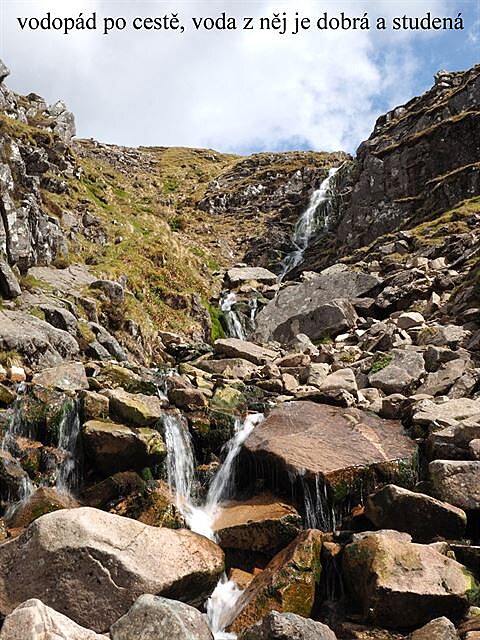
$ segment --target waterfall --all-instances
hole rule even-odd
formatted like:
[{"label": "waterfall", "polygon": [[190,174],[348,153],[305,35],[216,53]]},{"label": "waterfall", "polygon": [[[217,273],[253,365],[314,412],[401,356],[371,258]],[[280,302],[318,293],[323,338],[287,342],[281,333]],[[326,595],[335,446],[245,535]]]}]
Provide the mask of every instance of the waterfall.
[{"label": "waterfall", "polygon": [[62,416],[58,426],[58,440],[57,447],[62,455],[62,460],[58,469],[55,487],[59,492],[69,494],[76,491],[80,482],[80,453],[79,449],[80,437],[80,420],[77,402],[75,399],[65,404]]},{"label": "waterfall", "polygon": [[229,337],[237,338],[242,340],[246,340],[246,334],[244,329],[236,312],[233,308],[233,306],[237,301],[235,293],[230,292],[221,297],[220,308],[224,315],[225,320]]},{"label": "waterfall", "polygon": [[[165,415],[163,421],[167,451],[167,473],[169,485],[175,496],[176,504],[191,530],[215,541],[214,523],[221,509],[221,503],[234,492],[233,473],[235,463],[242,446],[255,427],[263,420],[263,414],[249,414],[242,423],[241,419],[236,419],[234,436],[228,441],[224,448],[225,457],[210,485],[206,500],[203,505],[197,504],[194,496],[195,461],[189,432],[175,415]],[[234,640],[237,635],[225,633],[225,629],[231,621],[237,601],[242,592],[235,583],[223,575],[207,603],[207,619],[216,640]]]},{"label": "waterfall", "polygon": [[292,242],[295,248],[292,252],[286,255],[281,264],[281,268],[278,281],[282,281],[285,275],[301,263],[305,251],[308,246],[312,236],[321,225],[324,231],[328,229],[329,222],[329,218],[331,211],[332,189],[332,184],[334,177],[340,168],[331,168],[326,179],[321,184],[319,188],[313,192],[307,208],[300,216],[295,225],[292,237]]}]

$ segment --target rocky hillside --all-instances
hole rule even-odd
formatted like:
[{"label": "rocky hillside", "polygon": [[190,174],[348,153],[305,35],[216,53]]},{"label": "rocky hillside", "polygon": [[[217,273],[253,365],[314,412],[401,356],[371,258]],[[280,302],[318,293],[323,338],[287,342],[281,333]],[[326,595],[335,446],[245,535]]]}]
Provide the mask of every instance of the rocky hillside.
[{"label": "rocky hillside", "polygon": [[208,150],[176,148],[126,148],[74,138],[74,119],[62,102],[49,106],[37,95],[17,96],[3,84],[9,70],[0,65],[0,293],[0,590],[1,640],[53,638],[129,640],[226,640],[475,640],[480,634],[480,201],[478,178],[478,67],[464,73],[438,74],[434,88],[380,119],[354,159],[343,153],[297,152],[256,154],[245,159]]}]

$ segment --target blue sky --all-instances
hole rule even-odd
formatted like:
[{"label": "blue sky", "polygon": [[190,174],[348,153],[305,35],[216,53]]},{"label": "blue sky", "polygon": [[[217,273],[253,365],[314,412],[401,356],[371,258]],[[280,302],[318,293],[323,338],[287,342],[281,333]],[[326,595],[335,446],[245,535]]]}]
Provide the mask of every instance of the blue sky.
[{"label": "blue sky", "polygon": [[[177,145],[207,147],[243,153],[259,150],[282,150],[300,148],[353,151],[368,136],[378,115],[431,87],[434,73],[441,68],[452,70],[465,69],[480,61],[480,0],[223,0],[146,1],[98,0],[0,0],[0,55],[13,71],[7,84],[20,93],[35,91],[52,102],[61,97],[76,114],[78,135],[125,145]],[[465,31],[437,32],[318,31],[314,28],[297,36],[266,32],[195,32],[191,25],[191,17],[216,15],[223,10],[235,18],[273,16],[274,11],[283,10],[291,17],[295,11],[314,20],[326,10],[331,17],[342,12],[360,17],[366,10],[371,20],[379,16],[424,16],[427,10],[438,16],[456,16],[461,11],[465,24]],[[100,32],[81,32],[66,36],[58,33],[19,30],[16,17],[43,16],[47,10],[61,17],[97,12],[99,22],[104,16],[153,17],[178,12],[187,29],[182,36],[172,32],[136,32],[131,29],[104,37]]]}]

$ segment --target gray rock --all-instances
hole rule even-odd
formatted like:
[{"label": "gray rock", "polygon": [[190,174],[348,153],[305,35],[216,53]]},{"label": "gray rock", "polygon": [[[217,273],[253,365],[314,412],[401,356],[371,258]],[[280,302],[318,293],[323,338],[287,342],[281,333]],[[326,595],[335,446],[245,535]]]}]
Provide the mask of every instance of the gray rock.
[{"label": "gray rock", "polygon": [[277,282],[278,276],[265,268],[259,267],[235,267],[228,270],[226,275],[229,282],[233,285],[237,285],[241,283],[253,280],[262,283],[272,284]]},{"label": "gray rock", "polygon": [[424,361],[422,354],[412,349],[394,349],[389,355],[392,359],[388,364],[378,371],[374,373],[370,373],[368,377],[369,385],[381,390],[386,394],[406,393],[411,392],[418,382],[422,379],[425,374]]},{"label": "gray rock", "polygon": [[40,517],[31,524],[23,535],[0,545],[0,610],[2,615],[8,615],[21,602],[34,597],[80,624],[100,633],[105,631],[127,611],[139,596],[145,593],[153,593],[167,597],[180,598],[187,603],[199,606],[212,591],[224,569],[223,553],[219,547],[204,537],[188,531],[149,526],[133,520],[88,507],[63,509]]},{"label": "gray rock", "polygon": [[453,385],[462,375],[465,369],[466,364],[463,359],[455,359],[443,365],[438,371],[428,374],[424,383],[417,389],[417,393],[422,393],[434,396],[443,394],[449,390]]},{"label": "gray rock", "polygon": [[97,280],[92,282],[89,286],[92,289],[100,290],[105,294],[112,304],[121,304],[124,300],[125,293],[122,285],[116,282],[109,280]]},{"label": "gray rock", "polygon": [[[285,287],[279,292],[278,296],[264,307],[257,316],[257,328],[254,336],[261,341],[277,340],[281,342],[291,341],[296,334],[303,333],[312,339],[318,339],[330,334],[335,335],[354,325],[357,315],[354,308],[348,301],[366,295],[381,284],[381,280],[375,276],[338,263],[318,274],[313,274],[300,284]],[[338,302],[332,305],[333,299]],[[334,322],[339,322],[338,326]]]},{"label": "gray rock", "polygon": [[473,577],[462,565],[441,553],[431,545],[423,545],[410,542],[397,532],[380,531],[375,533],[364,533],[345,548],[342,572],[348,592],[363,609],[364,616],[374,623],[391,628],[403,628],[425,624],[433,618],[443,616],[459,620],[469,607],[468,599]]},{"label": "gray rock", "polygon": [[139,597],[128,612],[110,627],[110,640],[159,640],[163,638],[171,640],[213,640],[212,634],[208,627],[204,618],[198,610],[182,602],[152,595],[146,594]]},{"label": "gray rock", "polygon": [[70,640],[104,640],[105,636],[80,626],[64,615],[45,605],[39,599],[30,599],[15,608],[5,619],[0,634],[0,640],[58,640],[62,638]]},{"label": "gray rock", "polygon": [[62,363],[65,360],[73,359],[79,352],[79,346],[75,339],[66,332],[55,328],[47,322],[23,312],[3,310],[0,314],[0,351],[17,351],[31,366],[47,367]]},{"label": "gray rock", "polygon": [[10,75],[10,71],[7,66],[6,66],[2,60],[0,60],[0,84]]},{"label": "gray rock", "polygon": [[119,361],[124,361],[128,360],[128,356],[124,349],[120,345],[116,338],[109,333],[104,327],[99,324],[90,321],[89,325],[96,337],[99,344],[107,350],[109,354]]},{"label": "gray rock", "polygon": [[336,634],[326,625],[292,613],[280,613],[276,611],[271,611],[263,620],[243,631],[238,640],[336,640]]},{"label": "gray rock", "polygon": [[458,640],[459,637],[455,627],[449,619],[445,617],[440,617],[430,622],[422,628],[415,631],[409,636],[409,640]]},{"label": "gray rock", "polygon": [[275,360],[278,356],[278,352],[251,342],[234,338],[229,338],[225,339],[219,339],[215,341],[214,348],[215,353],[230,358],[241,358],[258,365],[266,364]]},{"label": "gray rock", "polygon": [[480,462],[474,461],[465,461],[435,460],[429,464],[429,471],[434,490],[439,499],[443,500],[462,509],[469,510],[476,510],[480,509]]},{"label": "gray rock", "polygon": [[41,305],[40,308],[43,312],[45,316],[45,320],[55,327],[68,332],[73,335],[76,335],[78,319],[69,311],[61,307],[46,305]]},{"label": "gray rock", "polygon": [[454,325],[437,325],[435,326],[429,326],[420,332],[417,339],[417,343],[420,345],[433,345],[441,347],[458,348],[466,339],[471,334],[462,327]]},{"label": "gray rock", "polygon": [[462,510],[424,494],[416,493],[394,485],[386,485],[368,497],[365,510],[365,514],[374,525],[380,529],[392,529],[409,533],[416,542],[427,542],[439,536],[449,539],[460,539],[464,535],[467,521],[466,514]]},{"label": "gray rock", "polygon": [[21,295],[21,289],[18,281],[9,264],[4,260],[0,258],[0,292],[4,298],[15,298]]},{"label": "gray rock", "polygon": [[406,330],[423,326],[425,322],[423,315],[417,312],[404,312],[398,317],[397,322],[398,326],[403,329]]},{"label": "gray rock", "polygon": [[480,400],[476,400],[468,398],[451,399],[440,403],[428,400],[422,401],[415,409],[413,413],[413,420],[414,424],[431,428],[436,428],[456,425],[461,421],[480,414]]},{"label": "gray rock", "polygon": [[86,374],[84,365],[79,362],[73,362],[60,365],[56,367],[45,369],[33,376],[32,383],[48,388],[50,387],[66,391],[76,391],[88,389],[89,385]]}]

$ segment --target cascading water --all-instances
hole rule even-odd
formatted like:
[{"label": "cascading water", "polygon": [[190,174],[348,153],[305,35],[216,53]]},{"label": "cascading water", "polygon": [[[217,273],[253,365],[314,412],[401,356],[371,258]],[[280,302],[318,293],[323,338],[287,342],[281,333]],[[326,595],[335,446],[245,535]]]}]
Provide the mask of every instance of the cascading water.
[{"label": "cascading water", "polygon": [[237,300],[235,293],[231,292],[227,292],[222,298],[220,302],[220,308],[224,315],[226,325],[229,337],[237,338],[242,340],[246,340],[246,334],[238,315],[233,307]]},{"label": "cascading water", "polygon": [[73,400],[65,405],[62,417],[58,426],[58,442],[57,447],[63,457],[58,469],[56,483],[56,489],[60,492],[69,494],[75,491],[78,487],[80,480],[80,457],[79,453],[80,420],[77,401]]},{"label": "cascading water", "polygon": [[319,188],[312,193],[308,207],[296,222],[292,238],[295,249],[282,260],[279,278],[280,283],[285,276],[289,272],[301,263],[305,251],[313,235],[321,225],[324,230],[328,229],[329,220],[329,216],[331,212],[332,188],[334,177],[340,168],[331,168],[326,179],[321,184]]},{"label": "cascading water", "polygon": [[[167,451],[167,472],[169,485],[174,493],[177,506],[191,530],[215,541],[214,523],[221,509],[221,503],[231,496],[234,490],[233,479],[233,468],[242,446],[255,427],[263,420],[263,414],[252,414],[247,416],[244,421],[236,420],[234,435],[224,447],[225,457],[212,481],[204,505],[196,504],[194,492],[195,478],[195,461],[189,432],[176,416],[167,414],[163,421]],[[216,640],[226,640],[235,639],[237,635],[225,633],[225,629],[231,621],[238,599],[242,592],[233,581],[229,581],[224,574],[207,603],[207,620]]]}]

